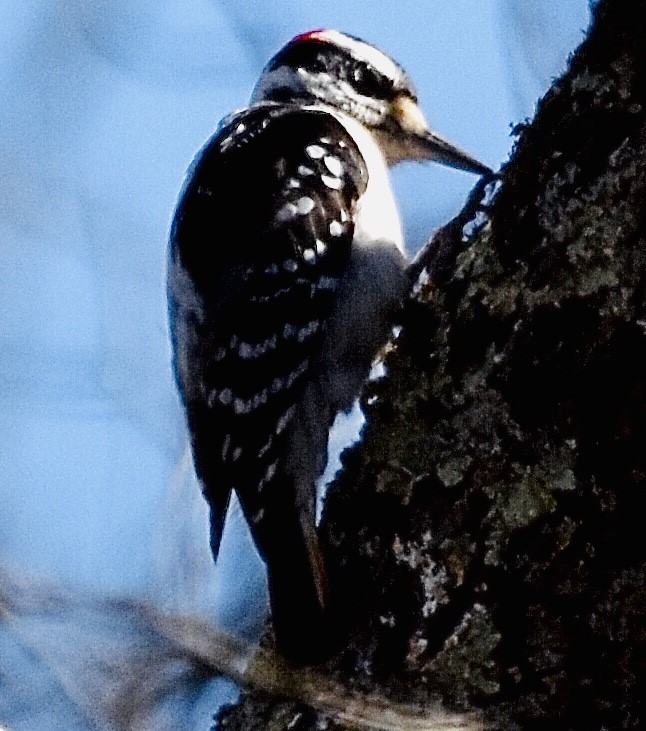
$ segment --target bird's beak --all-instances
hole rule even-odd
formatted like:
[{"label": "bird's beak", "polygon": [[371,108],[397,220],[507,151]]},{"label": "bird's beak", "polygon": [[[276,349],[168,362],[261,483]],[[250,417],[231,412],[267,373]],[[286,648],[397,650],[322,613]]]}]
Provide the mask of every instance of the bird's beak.
[{"label": "bird's beak", "polygon": [[392,103],[391,112],[401,131],[399,141],[395,140],[391,152],[388,156],[391,163],[406,160],[424,161],[428,160],[481,175],[491,174],[492,170],[467,153],[445,140],[430,129],[421,110],[412,98],[402,95]]}]

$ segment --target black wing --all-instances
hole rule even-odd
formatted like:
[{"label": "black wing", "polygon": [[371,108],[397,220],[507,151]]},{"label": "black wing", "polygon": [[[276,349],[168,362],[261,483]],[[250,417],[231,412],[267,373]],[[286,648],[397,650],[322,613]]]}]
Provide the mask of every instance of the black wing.
[{"label": "black wing", "polygon": [[[212,510],[212,550],[217,555],[230,490],[236,489],[261,554],[267,559],[269,536],[280,536],[280,521],[293,520],[294,514],[275,479],[280,474],[289,425],[308,378],[308,370],[319,351],[339,280],[347,265],[353,234],[353,210],[368,181],[362,156],[343,127],[332,115],[285,106],[262,105],[229,117],[203,149],[190,170],[172,226],[169,295],[175,374],[187,411],[196,470]],[[269,507],[283,503],[282,513]]]}]

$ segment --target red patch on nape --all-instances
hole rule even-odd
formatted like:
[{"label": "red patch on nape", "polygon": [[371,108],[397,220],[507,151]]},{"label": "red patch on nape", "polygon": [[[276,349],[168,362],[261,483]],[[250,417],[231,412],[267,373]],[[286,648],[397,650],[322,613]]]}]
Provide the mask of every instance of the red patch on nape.
[{"label": "red patch on nape", "polygon": [[325,42],[329,41],[328,30],[324,29],[317,29],[300,34],[294,37],[289,45],[297,43],[315,41],[321,42]]}]

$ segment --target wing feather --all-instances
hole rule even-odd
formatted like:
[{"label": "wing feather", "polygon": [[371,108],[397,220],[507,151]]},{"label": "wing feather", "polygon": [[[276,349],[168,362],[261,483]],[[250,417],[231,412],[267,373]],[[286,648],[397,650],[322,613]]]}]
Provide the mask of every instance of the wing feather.
[{"label": "wing feather", "polygon": [[229,117],[203,149],[192,167],[179,202],[171,233],[169,296],[175,373],[188,415],[196,470],[212,508],[212,545],[216,555],[230,490],[236,489],[262,554],[268,494],[280,470],[290,425],[322,343],[339,282],[347,266],[354,232],[353,213],[368,180],[362,156],[341,124],[329,113],[274,105],[261,105]]}]

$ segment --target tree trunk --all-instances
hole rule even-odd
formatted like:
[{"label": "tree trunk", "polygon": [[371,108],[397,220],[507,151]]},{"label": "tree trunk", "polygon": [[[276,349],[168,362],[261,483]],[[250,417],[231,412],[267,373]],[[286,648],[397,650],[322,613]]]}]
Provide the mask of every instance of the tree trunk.
[{"label": "tree trunk", "polygon": [[[645,722],[646,610],[646,559],[642,529],[646,514],[646,91],[646,4],[605,1],[595,7],[592,29],[564,75],[541,101],[534,122],[518,127],[515,152],[495,183],[480,183],[461,215],[438,233],[415,264],[413,293],[402,314],[402,329],[387,353],[385,379],[369,384],[362,400],[368,421],[361,445],[345,455],[343,473],[329,491],[322,529],[333,574],[332,588],[349,637],[344,649],[327,670],[355,689],[424,704],[483,709],[488,724],[503,729],[640,729]],[[219,729],[338,729],[310,709],[247,694],[238,705],[224,710],[215,724]]]}]

